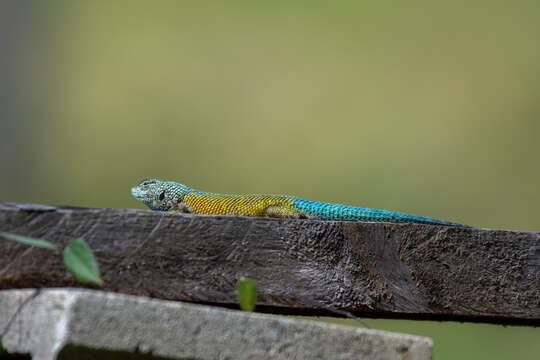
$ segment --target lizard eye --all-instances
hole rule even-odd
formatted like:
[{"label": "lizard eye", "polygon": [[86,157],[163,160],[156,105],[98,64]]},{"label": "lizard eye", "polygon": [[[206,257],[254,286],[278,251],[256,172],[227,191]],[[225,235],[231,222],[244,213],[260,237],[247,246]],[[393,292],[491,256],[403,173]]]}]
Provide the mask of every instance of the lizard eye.
[{"label": "lizard eye", "polygon": [[160,195],[159,196],[159,200],[163,200],[165,196],[165,191],[162,191]]},{"label": "lizard eye", "polygon": [[147,179],[144,179],[141,183],[142,186],[146,186],[152,184],[156,183],[155,182],[155,181]]}]

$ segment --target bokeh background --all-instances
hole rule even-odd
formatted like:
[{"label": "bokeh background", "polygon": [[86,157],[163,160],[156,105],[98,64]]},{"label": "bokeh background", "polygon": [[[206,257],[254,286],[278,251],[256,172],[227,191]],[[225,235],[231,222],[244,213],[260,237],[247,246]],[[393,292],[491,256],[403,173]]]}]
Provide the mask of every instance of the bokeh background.
[{"label": "bokeh background", "polygon": [[[482,227],[540,231],[540,3],[536,1],[194,1],[19,1],[5,0],[0,2],[0,200],[95,207],[142,208],[130,195],[129,188],[146,176],[175,180],[207,191],[237,193],[259,192],[293,194],[304,198],[403,211]],[[537,359],[540,353],[540,328],[368,319],[371,327],[434,337],[436,359]]]}]

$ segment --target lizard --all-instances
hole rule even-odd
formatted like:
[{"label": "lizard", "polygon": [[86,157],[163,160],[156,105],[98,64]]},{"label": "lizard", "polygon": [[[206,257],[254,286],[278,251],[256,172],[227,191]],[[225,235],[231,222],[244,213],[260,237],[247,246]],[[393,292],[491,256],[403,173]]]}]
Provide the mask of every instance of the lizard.
[{"label": "lizard", "polygon": [[359,207],[323,202],[307,200],[292,196],[282,195],[255,194],[235,195],[210,193],[197,190],[176,182],[153,179],[146,179],[131,189],[132,196],[146,205],[152,210],[190,213],[195,214],[287,218],[301,218],[327,220],[350,221],[382,222],[439,225],[462,227],[469,227],[469,226],[447,221],[393,211]]}]

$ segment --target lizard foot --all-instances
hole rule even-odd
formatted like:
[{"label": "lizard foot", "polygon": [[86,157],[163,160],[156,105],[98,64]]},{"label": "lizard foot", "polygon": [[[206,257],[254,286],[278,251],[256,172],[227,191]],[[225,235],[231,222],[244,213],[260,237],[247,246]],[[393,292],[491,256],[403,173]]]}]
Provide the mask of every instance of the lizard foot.
[{"label": "lizard foot", "polygon": [[173,212],[190,213],[194,213],[194,209],[183,202],[178,202],[174,204],[173,204],[169,210],[167,210]]},{"label": "lizard foot", "polygon": [[266,215],[269,217],[285,218],[302,219],[306,219],[310,218],[307,214],[299,211],[287,206],[279,205],[273,205],[266,208]]}]

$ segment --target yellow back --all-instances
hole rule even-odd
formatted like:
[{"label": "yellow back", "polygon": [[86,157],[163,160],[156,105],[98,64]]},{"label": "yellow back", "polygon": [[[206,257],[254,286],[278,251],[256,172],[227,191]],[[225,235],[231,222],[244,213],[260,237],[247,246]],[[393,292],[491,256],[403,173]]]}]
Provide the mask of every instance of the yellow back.
[{"label": "yellow back", "polygon": [[267,209],[272,207],[279,210],[283,215],[294,215],[299,212],[294,208],[290,199],[286,196],[266,195],[232,195],[202,194],[190,193],[184,197],[183,201],[193,209],[194,213],[201,214],[230,215],[250,216],[259,217],[269,217]]}]

